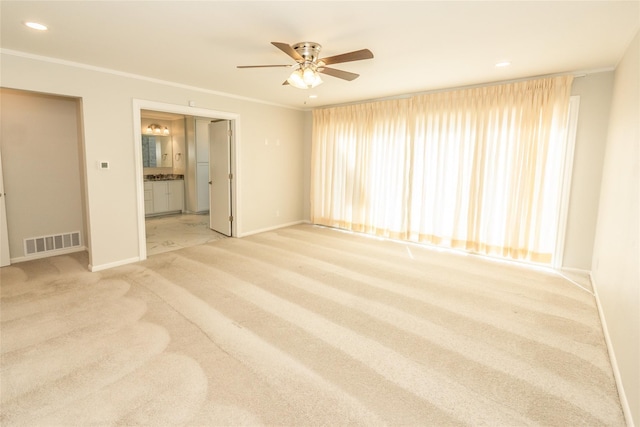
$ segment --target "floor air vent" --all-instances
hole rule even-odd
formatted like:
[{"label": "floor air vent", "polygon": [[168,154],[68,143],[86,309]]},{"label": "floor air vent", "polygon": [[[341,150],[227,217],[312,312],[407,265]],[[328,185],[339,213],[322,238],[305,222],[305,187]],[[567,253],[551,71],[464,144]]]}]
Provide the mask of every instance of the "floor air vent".
[{"label": "floor air vent", "polygon": [[81,246],[80,232],[73,232],[69,233],[47,236],[24,239],[25,251],[26,256],[65,249]]}]

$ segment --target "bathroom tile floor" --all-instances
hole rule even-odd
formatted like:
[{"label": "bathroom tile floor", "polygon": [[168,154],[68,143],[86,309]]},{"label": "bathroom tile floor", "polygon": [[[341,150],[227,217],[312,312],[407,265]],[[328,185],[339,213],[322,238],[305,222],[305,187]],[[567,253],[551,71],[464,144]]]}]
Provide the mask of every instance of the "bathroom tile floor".
[{"label": "bathroom tile floor", "polygon": [[186,247],[202,244],[216,240],[223,239],[228,237],[209,229],[209,218],[208,214],[201,215],[189,214],[179,214],[177,215],[171,215],[145,218],[147,256],[158,254]]}]

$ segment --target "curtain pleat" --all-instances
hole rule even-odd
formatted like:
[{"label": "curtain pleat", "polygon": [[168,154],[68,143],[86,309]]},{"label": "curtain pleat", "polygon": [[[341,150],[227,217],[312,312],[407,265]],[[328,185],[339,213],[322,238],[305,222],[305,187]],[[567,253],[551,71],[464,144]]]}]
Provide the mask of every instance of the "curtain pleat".
[{"label": "curtain pleat", "polygon": [[311,197],[311,221],[315,223],[388,237],[435,244],[505,257],[549,263],[552,259],[556,236],[560,183],[572,76],[564,76],[500,85],[422,95],[411,98],[313,110],[313,131]]}]

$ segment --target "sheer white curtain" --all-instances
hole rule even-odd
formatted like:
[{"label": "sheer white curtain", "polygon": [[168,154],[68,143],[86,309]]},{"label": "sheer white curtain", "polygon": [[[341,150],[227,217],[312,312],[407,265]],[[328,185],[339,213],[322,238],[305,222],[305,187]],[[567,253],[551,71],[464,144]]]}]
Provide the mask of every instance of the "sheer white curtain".
[{"label": "sheer white curtain", "polygon": [[393,100],[393,101],[355,105],[338,108],[316,110],[313,114],[313,139],[312,158],[311,207],[312,222],[394,238],[406,238],[409,183],[410,173],[409,100]]},{"label": "sheer white curtain", "polygon": [[423,95],[407,99],[316,110],[313,117],[312,186],[312,222],[385,236],[467,249],[471,251],[540,262],[550,262],[555,245],[562,161],[565,146],[568,108],[572,76],[565,76],[501,85]]}]

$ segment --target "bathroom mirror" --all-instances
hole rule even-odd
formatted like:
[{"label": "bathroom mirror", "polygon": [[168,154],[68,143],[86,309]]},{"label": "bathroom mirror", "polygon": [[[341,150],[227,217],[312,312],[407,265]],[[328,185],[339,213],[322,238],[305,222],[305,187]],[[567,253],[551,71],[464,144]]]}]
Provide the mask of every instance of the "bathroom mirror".
[{"label": "bathroom mirror", "polygon": [[173,167],[173,157],[171,136],[146,135],[142,135],[142,147],[143,167]]}]

